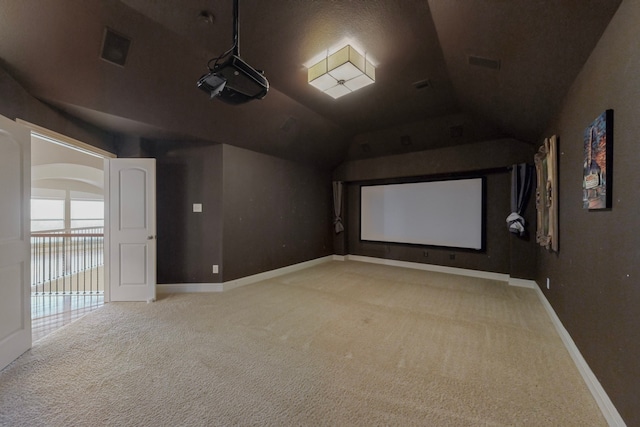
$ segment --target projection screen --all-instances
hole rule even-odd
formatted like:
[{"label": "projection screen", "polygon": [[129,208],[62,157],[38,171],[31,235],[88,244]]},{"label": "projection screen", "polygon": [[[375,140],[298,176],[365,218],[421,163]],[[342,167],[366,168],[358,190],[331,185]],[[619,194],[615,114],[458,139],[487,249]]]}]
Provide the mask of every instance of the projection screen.
[{"label": "projection screen", "polygon": [[484,217],[483,198],[484,178],[474,178],[399,184],[361,186],[360,238],[364,241],[399,243],[483,250]]}]

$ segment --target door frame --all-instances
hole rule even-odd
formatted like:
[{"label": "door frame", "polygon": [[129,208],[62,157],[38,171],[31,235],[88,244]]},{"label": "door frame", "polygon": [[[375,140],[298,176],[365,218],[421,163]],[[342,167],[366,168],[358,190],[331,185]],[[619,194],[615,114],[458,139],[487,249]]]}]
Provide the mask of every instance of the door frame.
[{"label": "door frame", "polygon": [[[31,136],[35,135],[52,143],[61,145],[71,149],[80,151],[86,154],[106,159],[118,158],[116,154],[110,152],[40,126],[21,119],[17,118],[15,122],[29,129]],[[106,231],[108,224],[109,207],[108,192],[108,172],[103,170],[104,174],[103,190],[104,188],[104,228],[105,232],[104,243],[104,281],[104,302],[110,302],[109,295],[110,294],[108,276],[107,235]]]},{"label": "door frame", "polygon": [[105,158],[117,158],[116,154],[110,152],[67,136],[18,118],[14,121],[28,128],[32,134],[36,134],[45,139],[50,140],[51,142],[66,146],[70,148],[84,152],[87,154]]},{"label": "door frame", "polygon": [[28,129],[5,116],[1,116],[0,130],[9,143],[6,147],[9,153],[3,153],[4,159],[9,161],[10,166],[2,170],[6,173],[7,182],[3,182],[8,191],[2,195],[7,197],[6,203],[19,203],[18,209],[11,209],[9,214],[3,220],[3,230],[0,265],[5,279],[3,286],[3,329],[0,338],[0,369],[4,368],[29,349],[32,345],[30,286],[30,261],[31,257],[30,244],[30,207],[31,155],[30,151],[31,141]]},{"label": "door frame", "polygon": [[[29,122],[25,120],[17,118],[15,122],[27,128],[32,135],[35,134],[42,138],[69,148],[81,151],[87,154],[103,158],[109,164],[109,160],[118,158],[116,154],[110,152],[35,124]],[[110,245],[109,228],[111,223],[109,214],[110,210],[110,186],[109,179],[110,175],[109,171],[105,166],[104,171],[104,230],[105,230],[104,243],[104,303],[111,302],[110,275]],[[153,197],[153,204],[155,212],[155,191]],[[156,244],[154,231],[153,243]],[[155,293],[150,299],[155,300]]]}]

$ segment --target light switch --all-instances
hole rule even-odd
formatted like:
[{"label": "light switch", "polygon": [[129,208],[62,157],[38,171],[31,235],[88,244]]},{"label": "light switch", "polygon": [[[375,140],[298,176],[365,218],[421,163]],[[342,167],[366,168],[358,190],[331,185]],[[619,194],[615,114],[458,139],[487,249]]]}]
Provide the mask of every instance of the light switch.
[{"label": "light switch", "polygon": [[193,206],[193,212],[202,212],[202,204],[200,203],[194,203]]}]

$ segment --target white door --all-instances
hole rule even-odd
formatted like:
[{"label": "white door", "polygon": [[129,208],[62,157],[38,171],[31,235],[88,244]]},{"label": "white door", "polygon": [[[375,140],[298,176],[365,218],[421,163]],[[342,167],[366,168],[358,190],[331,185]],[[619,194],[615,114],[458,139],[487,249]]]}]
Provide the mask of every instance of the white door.
[{"label": "white door", "polygon": [[31,347],[30,278],[30,132],[31,131],[0,115],[0,370],[6,366]]},{"label": "white door", "polygon": [[105,300],[110,301],[154,301],[156,296],[156,218],[155,195],[155,159],[136,159],[109,159],[105,160],[105,193],[106,207],[108,213],[105,217],[105,246],[107,273],[105,278],[107,285]]}]

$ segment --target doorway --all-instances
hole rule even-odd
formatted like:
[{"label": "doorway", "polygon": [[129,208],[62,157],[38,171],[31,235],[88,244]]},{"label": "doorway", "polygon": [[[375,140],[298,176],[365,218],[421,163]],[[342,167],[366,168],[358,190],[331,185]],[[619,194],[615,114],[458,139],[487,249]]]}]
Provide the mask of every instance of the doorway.
[{"label": "doorway", "polygon": [[32,170],[31,213],[31,297],[32,337],[35,341],[104,304],[104,173],[103,169],[105,154],[80,146],[72,140],[57,134],[31,131],[31,164]]}]

